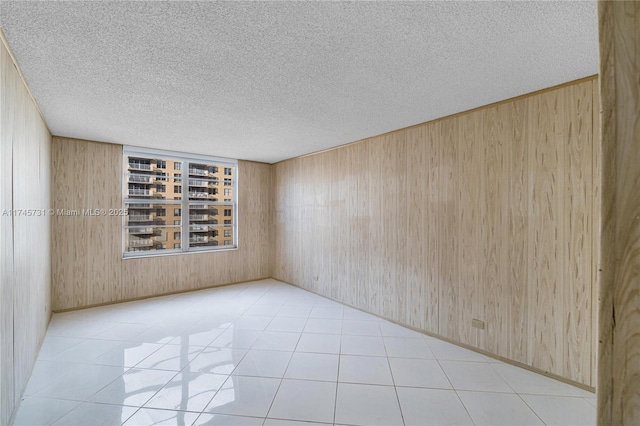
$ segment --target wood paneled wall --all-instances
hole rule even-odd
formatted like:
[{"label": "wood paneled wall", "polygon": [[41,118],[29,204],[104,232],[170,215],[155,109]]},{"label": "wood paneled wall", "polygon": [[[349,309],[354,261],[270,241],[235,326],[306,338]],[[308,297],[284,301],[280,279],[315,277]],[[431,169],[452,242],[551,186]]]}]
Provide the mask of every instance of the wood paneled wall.
[{"label": "wood paneled wall", "polygon": [[28,381],[51,315],[50,298],[50,274],[51,220],[47,210],[51,207],[50,198],[51,170],[50,157],[51,135],[22,79],[10,53],[3,35],[0,30],[0,261],[0,424],[8,424]]},{"label": "wood paneled wall", "polygon": [[[272,171],[270,165],[240,160],[238,167],[239,178],[238,199],[239,229],[239,250],[130,259],[122,259],[122,217],[106,217],[55,216],[53,220],[53,310],[62,310],[189,290],[236,282],[247,281],[271,276],[273,231],[272,220]],[[54,174],[53,185],[53,204],[55,209],[99,209],[122,208],[122,145],[117,145],[54,137],[52,153]]]},{"label": "wood paneled wall", "polygon": [[601,80],[599,89],[602,99],[602,220],[601,224],[602,236],[600,255],[601,269],[598,376],[598,425],[640,425],[640,80],[640,2],[609,2],[599,1],[600,64]]},{"label": "wood paneled wall", "polygon": [[[591,387],[595,385],[594,331],[595,247],[598,237],[592,222],[598,215],[594,169],[597,165],[594,137],[595,78],[591,78],[546,91],[376,137],[332,150],[275,164],[275,277],[385,317]],[[486,329],[471,328],[472,318],[486,322]]]}]

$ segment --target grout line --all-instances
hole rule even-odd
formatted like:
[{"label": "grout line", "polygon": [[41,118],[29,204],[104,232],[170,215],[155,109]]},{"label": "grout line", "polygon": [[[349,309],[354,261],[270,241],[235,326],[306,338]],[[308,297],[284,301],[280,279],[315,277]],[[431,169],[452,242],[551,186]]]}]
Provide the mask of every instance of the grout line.
[{"label": "grout line", "polygon": [[539,418],[542,423],[542,424],[546,425],[547,424],[542,418],[527,402],[520,394],[517,394],[520,399],[534,414],[537,418]]},{"label": "grout line", "polygon": [[[396,399],[401,416],[402,422],[403,424],[407,424],[404,418],[404,415],[400,401],[398,393],[398,387],[396,384],[393,372],[390,361],[389,353],[387,348],[387,344],[384,339],[384,337],[382,339],[383,341],[383,345],[385,349],[387,363],[392,380],[394,391],[396,395]],[[381,326],[378,323],[379,327]]]},{"label": "grout line", "polygon": [[338,361],[338,367],[336,377],[336,391],[334,401],[333,423],[336,423],[338,396],[339,387],[340,379],[340,372],[342,352],[342,335],[340,335],[339,340],[338,355],[337,353]]},{"label": "grout line", "polygon": [[456,396],[464,408],[470,420],[476,425],[476,423],[472,416],[459,394],[458,389],[456,389],[450,379],[446,373],[445,369],[441,366],[440,360],[436,359],[436,361],[440,367],[443,373],[449,382],[451,386],[451,389],[455,392]]}]

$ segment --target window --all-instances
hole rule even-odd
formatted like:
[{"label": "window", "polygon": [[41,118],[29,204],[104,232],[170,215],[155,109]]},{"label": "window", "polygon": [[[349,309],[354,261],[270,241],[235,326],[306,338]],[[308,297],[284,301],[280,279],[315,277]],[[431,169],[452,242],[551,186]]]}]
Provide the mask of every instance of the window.
[{"label": "window", "polygon": [[[237,174],[237,162],[233,160],[128,147],[124,148],[123,192],[123,206],[128,212],[123,225],[124,257],[131,257],[164,254],[225,249],[237,247],[237,193],[234,178]],[[224,170],[225,175],[230,177],[224,179],[224,202],[217,199],[219,176],[214,174]],[[158,169],[181,170],[187,175],[182,180],[182,173],[166,173]],[[224,232],[224,245],[215,238]]]}]

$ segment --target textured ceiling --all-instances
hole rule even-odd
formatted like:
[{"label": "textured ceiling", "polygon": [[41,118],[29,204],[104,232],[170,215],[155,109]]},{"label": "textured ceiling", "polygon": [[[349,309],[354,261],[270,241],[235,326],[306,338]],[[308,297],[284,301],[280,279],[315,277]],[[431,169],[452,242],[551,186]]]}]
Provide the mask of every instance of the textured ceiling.
[{"label": "textured ceiling", "polygon": [[52,132],[56,135],[268,162],[272,162],[336,146],[598,73],[597,2],[99,2],[4,2],[0,2],[0,24]]}]

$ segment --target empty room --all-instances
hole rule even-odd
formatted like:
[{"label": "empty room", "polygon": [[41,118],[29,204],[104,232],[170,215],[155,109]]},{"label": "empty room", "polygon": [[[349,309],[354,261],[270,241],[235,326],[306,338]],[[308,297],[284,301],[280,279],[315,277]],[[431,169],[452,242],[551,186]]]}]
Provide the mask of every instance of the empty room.
[{"label": "empty room", "polygon": [[4,1],[0,3],[0,425],[631,425],[640,422],[640,3],[583,1],[429,2]]}]

